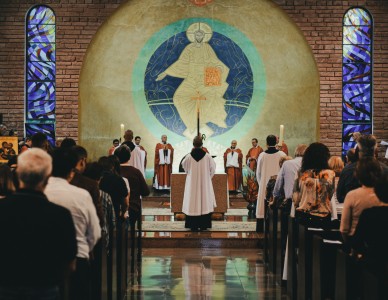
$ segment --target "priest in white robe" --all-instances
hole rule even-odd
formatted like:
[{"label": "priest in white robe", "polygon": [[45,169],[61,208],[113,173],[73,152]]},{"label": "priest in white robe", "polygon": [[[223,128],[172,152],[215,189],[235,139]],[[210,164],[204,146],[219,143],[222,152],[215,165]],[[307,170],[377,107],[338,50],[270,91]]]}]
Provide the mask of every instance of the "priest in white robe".
[{"label": "priest in white robe", "polygon": [[183,168],[187,174],[183,202],[182,212],[186,214],[185,228],[189,228],[193,231],[201,231],[211,227],[211,215],[216,205],[215,195],[213,189],[212,178],[215,172],[216,165],[212,157],[202,149],[202,138],[198,136],[194,138],[193,144],[194,148],[189,155],[186,156],[182,163]]},{"label": "priest in white robe", "polygon": [[267,145],[267,150],[263,152],[259,155],[258,160],[256,174],[257,180],[259,184],[259,188],[257,202],[256,210],[257,226],[257,232],[263,232],[264,208],[264,203],[267,184],[271,176],[277,175],[280,169],[279,161],[281,157],[286,156],[285,153],[276,149],[276,136],[272,135],[268,135],[266,139]]},{"label": "priest in white robe", "polygon": [[138,169],[139,169],[145,179],[145,175],[144,160],[145,158],[144,151],[142,151],[139,147],[135,147],[131,152],[131,157],[128,163],[128,165],[132,166]]}]

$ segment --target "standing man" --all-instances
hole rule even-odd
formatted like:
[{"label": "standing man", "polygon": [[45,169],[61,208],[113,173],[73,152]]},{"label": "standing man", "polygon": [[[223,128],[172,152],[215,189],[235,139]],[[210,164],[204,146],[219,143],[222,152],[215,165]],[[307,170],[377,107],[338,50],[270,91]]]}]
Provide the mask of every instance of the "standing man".
[{"label": "standing man", "polygon": [[49,148],[49,143],[47,137],[44,133],[38,132],[31,137],[31,147],[34,148],[38,148],[42,149],[47,152]]},{"label": "standing man", "polygon": [[146,169],[147,161],[147,153],[144,147],[140,145],[141,139],[141,137],[140,136],[136,136],[135,139],[135,147],[138,147],[141,151],[141,158],[143,162],[144,168],[145,169]]},{"label": "standing man", "polygon": [[167,135],[162,135],[161,142],[157,144],[155,149],[154,176],[154,181],[153,185],[155,189],[161,190],[170,189],[171,186],[170,182],[170,178],[172,171],[174,149],[171,144],[167,143]]},{"label": "standing man", "polygon": [[70,282],[70,298],[75,299],[90,300],[90,283],[91,276],[90,271],[89,254],[92,250],[101,236],[101,230],[98,217],[90,194],[85,190],[72,185],[69,183],[74,175],[74,169],[77,163],[77,154],[70,148],[58,148],[53,151],[53,165],[52,176],[49,178],[45,193],[49,201],[68,209],[72,216],[76,231],[78,251],[77,250],[76,271],[71,275]]},{"label": "standing man", "polygon": [[264,203],[266,188],[268,182],[271,177],[277,175],[280,169],[279,161],[282,156],[286,156],[285,153],[276,149],[277,139],[275,135],[269,135],[266,139],[267,146],[267,150],[259,155],[256,175],[259,185],[259,189],[257,203],[256,211],[257,225],[257,232],[263,232],[264,208]]},{"label": "standing man", "polygon": [[130,149],[132,152],[135,147],[134,143],[132,142],[133,138],[133,131],[131,130],[126,130],[124,134],[124,142],[121,144],[127,145]]},{"label": "standing man", "polygon": [[187,174],[183,201],[182,212],[186,214],[185,228],[191,228],[191,231],[206,230],[207,228],[211,228],[211,214],[216,206],[215,196],[212,183],[212,178],[215,172],[216,165],[212,157],[202,149],[202,138],[198,136],[194,138],[193,143],[194,148],[189,155],[186,156],[182,163],[183,168]]},{"label": "standing man", "polygon": [[77,243],[74,225],[70,212],[61,206],[51,203],[43,193],[52,169],[51,157],[43,149],[34,148],[21,154],[18,158],[17,174],[19,179],[20,189],[8,198],[0,200],[0,235],[2,240],[0,250],[0,299],[60,299],[59,286],[65,280],[65,274],[74,269],[77,250]]},{"label": "standing man", "polygon": [[252,148],[250,149],[249,150],[246,156],[246,164],[252,171],[256,173],[257,164],[257,160],[261,152],[262,154],[263,150],[258,144],[258,142],[257,138],[253,138],[251,142],[252,142]]},{"label": "standing man", "polygon": [[104,214],[100,197],[100,192],[99,187],[97,182],[83,175],[86,168],[87,160],[88,155],[86,149],[81,146],[77,145],[70,148],[76,153],[77,157],[77,163],[74,169],[74,175],[70,183],[71,184],[77,187],[87,190],[92,198],[98,216],[100,221],[100,225],[103,226],[104,220]]},{"label": "standing man", "polygon": [[231,147],[226,150],[224,154],[224,164],[225,172],[228,178],[228,191],[236,191],[240,189],[242,182],[242,163],[243,155],[241,150],[237,146],[237,141],[233,140],[231,143]]}]

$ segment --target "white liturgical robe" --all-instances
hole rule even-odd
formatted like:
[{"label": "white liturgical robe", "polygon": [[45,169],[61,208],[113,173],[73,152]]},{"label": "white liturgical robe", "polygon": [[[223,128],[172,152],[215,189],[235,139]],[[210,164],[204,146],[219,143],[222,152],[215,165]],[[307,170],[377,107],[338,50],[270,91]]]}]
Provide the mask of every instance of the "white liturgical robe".
[{"label": "white liturgical robe", "polygon": [[213,189],[212,178],[215,172],[216,165],[212,157],[207,153],[198,161],[195,160],[191,154],[188,154],[182,162],[182,166],[187,174],[183,202],[182,212],[190,216],[196,216],[205,215],[213,212],[216,205],[215,195]]},{"label": "white liturgical robe", "polygon": [[135,147],[131,152],[131,156],[129,161],[128,164],[140,170],[143,176],[144,177],[145,177],[144,162],[145,156],[145,152],[140,149],[139,147]]},{"label": "white liturgical robe", "polygon": [[267,184],[271,176],[277,175],[280,169],[279,162],[280,158],[287,155],[283,152],[279,151],[272,153],[272,151],[268,150],[261,153],[258,158],[257,168],[256,173],[257,181],[259,184],[259,188],[257,201],[256,214],[256,218],[260,219],[264,218],[264,202]]}]

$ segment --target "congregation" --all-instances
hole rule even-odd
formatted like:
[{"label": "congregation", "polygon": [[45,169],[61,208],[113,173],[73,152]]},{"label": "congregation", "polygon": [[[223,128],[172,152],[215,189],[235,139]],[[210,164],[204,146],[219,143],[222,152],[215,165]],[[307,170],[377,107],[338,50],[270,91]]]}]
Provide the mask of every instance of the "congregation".
[{"label": "congregation", "polygon": [[[133,144],[133,131],[126,130],[123,143],[115,140],[107,155],[100,157],[97,162],[88,162],[88,151],[70,138],[65,138],[57,147],[51,148],[44,133],[37,133],[23,144],[17,160],[10,160],[8,165],[0,165],[0,233],[6,243],[0,249],[1,268],[0,273],[0,298],[4,296],[38,294],[54,298],[60,294],[63,281],[69,275],[70,299],[89,299],[91,274],[89,262],[93,259],[93,249],[97,243],[106,243],[99,238],[108,235],[109,227],[114,226],[115,220],[128,218],[132,228],[141,217],[141,198],[150,194],[150,190],[145,180],[145,170],[147,163],[147,151],[140,145],[141,137],[136,136]],[[256,188],[246,190],[256,198],[257,232],[263,231],[266,215],[265,206],[277,206],[306,226],[321,228],[339,228],[346,251],[357,258],[366,260],[369,265],[374,267],[386,259],[385,254],[388,249],[388,240],[382,234],[388,219],[388,167],[385,160],[379,161],[376,156],[377,141],[373,135],[358,135],[356,148],[349,150],[344,163],[341,157],[331,156],[328,147],[318,142],[307,145],[301,144],[296,147],[294,158],[288,156],[287,146],[272,135],[266,137],[266,150],[260,147],[256,138],[252,139],[252,147],[246,156],[246,165],[254,175]],[[196,171],[202,177],[201,168],[206,168],[204,181],[210,189],[210,201],[203,218],[196,219],[192,201],[200,201],[203,196],[193,197],[198,200],[184,200],[187,227],[193,230],[211,227],[211,214],[216,205],[211,181],[215,168],[215,162],[203,147],[201,137],[195,137],[190,159],[186,158],[182,163],[184,170],[190,174],[190,169],[200,161],[203,166]],[[153,188],[165,190],[170,187],[174,149],[167,141],[167,136],[163,135],[155,150]],[[224,165],[228,178],[229,191],[235,192],[242,189],[242,151],[237,146],[237,141],[233,140],[224,155]],[[37,246],[27,253],[23,253],[24,243]],[[286,250],[287,239],[281,242],[283,254]],[[14,240],[23,233],[27,240]],[[187,199],[196,191],[184,192]],[[55,242],[48,242],[46,236],[55,237]],[[32,270],[39,270],[39,274],[32,275]]]}]

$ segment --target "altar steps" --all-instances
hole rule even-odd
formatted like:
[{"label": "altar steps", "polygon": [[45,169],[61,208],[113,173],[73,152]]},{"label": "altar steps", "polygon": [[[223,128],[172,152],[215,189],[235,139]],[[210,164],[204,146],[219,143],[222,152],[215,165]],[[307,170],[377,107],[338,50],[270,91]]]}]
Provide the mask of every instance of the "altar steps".
[{"label": "altar steps", "polygon": [[248,220],[247,202],[243,199],[241,194],[234,195],[230,195],[230,207],[225,215],[218,219],[212,221],[212,228],[208,230],[200,232],[192,232],[188,229],[184,227],[184,215],[180,214],[174,215],[170,209],[170,198],[168,194],[153,194],[143,199],[142,234],[142,244],[143,248],[237,248],[241,249],[248,248],[250,249],[263,247],[263,234],[256,234],[256,220]]}]

